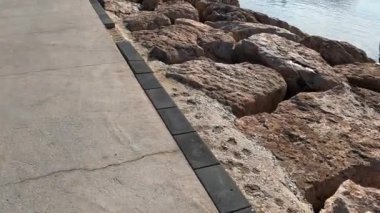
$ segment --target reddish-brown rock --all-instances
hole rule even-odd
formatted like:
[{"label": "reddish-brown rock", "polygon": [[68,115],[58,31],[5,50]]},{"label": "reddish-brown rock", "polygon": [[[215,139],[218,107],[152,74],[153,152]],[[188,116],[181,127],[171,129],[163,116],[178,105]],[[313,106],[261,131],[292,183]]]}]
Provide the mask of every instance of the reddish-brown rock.
[{"label": "reddish-brown rock", "polygon": [[227,61],[227,62],[231,61],[235,39],[233,37],[220,30],[214,29],[207,25],[188,19],[177,19],[179,24],[163,27],[159,29],[150,31],[142,31],[134,32],[134,37],[144,46],[151,50],[149,56],[169,64],[180,63],[198,58],[204,56],[211,58],[215,60]]},{"label": "reddish-brown rock", "polygon": [[355,86],[356,86],[372,90],[378,92],[380,92],[380,66],[379,64],[371,63],[356,63],[352,64],[348,64],[335,66],[334,69],[335,72],[344,76],[347,78],[349,83]]},{"label": "reddish-brown rock", "polygon": [[275,71],[262,65],[246,63],[236,64],[228,64],[216,63],[210,60],[195,60],[189,61],[182,64],[178,64],[170,66],[166,75],[188,85],[201,90],[211,97],[226,105],[231,107],[234,114],[238,116],[248,115],[263,112],[270,112],[274,110],[279,102],[283,100],[286,92],[286,84],[282,77]]},{"label": "reddish-brown rock", "polygon": [[141,11],[141,12],[128,16],[124,19],[124,23],[127,29],[131,31],[148,30],[153,30],[158,28],[162,26],[166,26],[171,24],[170,19],[164,15],[153,11]]},{"label": "reddish-brown rock", "polygon": [[170,18],[171,22],[174,23],[176,19],[181,18],[191,19],[197,21],[199,20],[198,13],[198,12],[191,4],[187,2],[177,1],[170,1],[165,3],[158,5],[156,9],[154,10],[158,13],[163,14]]},{"label": "reddish-brown rock", "polygon": [[318,36],[308,36],[302,40],[301,43],[306,46],[319,52],[324,59],[332,66],[336,65],[343,64],[358,62],[375,62],[375,61],[367,57],[366,53],[362,50],[358,48],[347,42],[332,40]]},{"label": "reddish-brown rock", "polygon": [[260,23],[279,27],[287,30],[301,37],[307,36],[304,33],[296,27],[288,24],[288,23],[280,20],[276,18],[270,17],[264,14],[250,10],[237,7],[238,6],[217,3],[213,3],[207,5],[204,10],[200,10],[201,18],[204,21],[213,21],[211,22],[220,21],[240,21],[245,22]]},{"label": "reddish-brown rock", "polygon": [[207,21],[206,24],[215,28],[217,28],[223,30],[227,32],[231,32],[236,40],[239,41],[243,39],[245,39],[255,34],[264,33],[275,34],[290,40],[298,42],[300,39],[300,37],[296,35],[285,29],[270,25],[267,25],[259,23],[255,23],[236,21],[225,21],[211,22]]},{"label": "reddish-brown rock", "polygon": [[305,198],[313,204],[315,210],[321,209],[325,200],[332,195],[343,181],[349,178],[364,186],[380,187],[380,142],[380,94],[372,91],[359,88],[352,88],[347,84],[343,84],[325,92],[301,93],[286,101],[280,103],[276,111],[271,114],[264,113],[253,116],[248,116],[241,118],[236,122],[240,129],[260,141],[267,149],[271,150],[291,176],[299,188],[304,191]]},{"label": "reddish-brown rock", "polygon": [[234,55],[237,62],[248,61],[255,63],[260,63],[276,70],[283,76],[287,83],[288,89],[288,93],[290,96],[302,91],[321,91],[329,89],[333,87],[341,80],[334,72],[331,66],[329,66],[317,52],[298,43],[273,34],[262,33],[260,34],[256,34],[239,42],[236,46]]},{"label": "reddish-brown rock", "polygon": [[328,199],[325,203],[324,209],[321,210],[320,213],[345,213],[343,212],[352,213],[373,213],[380,212],[380,189],[367,187],[363,187],[357,184],[350,180],[347,180],[340,186],[333,196]]}]

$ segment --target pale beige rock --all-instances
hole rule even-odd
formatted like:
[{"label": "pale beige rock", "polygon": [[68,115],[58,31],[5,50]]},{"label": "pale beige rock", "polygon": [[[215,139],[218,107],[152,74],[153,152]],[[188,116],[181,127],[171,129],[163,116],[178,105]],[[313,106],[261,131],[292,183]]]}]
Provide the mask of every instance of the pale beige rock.
[{"label": "pale beige rock", "polygon": [[332,66],[341,64],[345,64],[357,62],[376,62],[369,58],[364,51],[347,42],[342,41],[332,40],[323,37],[317,36],[308,36],[302,40],[301,43],[306,46],[319,52],[324,59]]},{"label": "pale beige rock", "polygon": [[129,15],[133,14],[138,13],[141,6],[140,4],[134,2],[122,0],[104,0],[104,6],[106,10],[111,12],[118,16],[118,17],[123,18]]},{"label": "pale beige rock", "polygon": [[178,24],[164,27],[156,30],[148,31],[140,31],[133,34],[136,40],[140,42],[144,46],[150,50],[150,57],[154,58],[169,64],[177,63],[181,63],[185,61],[192,60],[204,56],[217,60],[227,61],[227,62],[231,61],[235,41],[233,37],[220,30],[214,29],[207,25],[191,20],[183,21],[181,22],[186,22],[191,24]]},{"label": "pale beige rock", "polygon": [[332,195],[343,181],[349,178],[362,185],[368,185],[380,188],[380,171],[378,167],[380,160],[380,93],[358,88],[352,88],[347,84],[343,84],[325,92],[301,93],[287,101],[280,103],[276,111],[271,114],[264,113],[253,116],[247,116],[237,120],[237,125],[250,136],[257,139],[279,159],[284,167],[300,189],[304,191],[305,198],[313,205],[315,211],[321,209],[325,200]]},{"label": "pale beige rock", "polygon": [[375,213],[380,212],[380,189],[365,187],[359,185],[350,180],[346,180],[348,181],[343,182],[338,189],[335,194],[326,201],[324,208],[319,213],[342,213],[346,212],[353,213]]},{"label": "pale beige rock", "polygon": [[176,19],[181,18],[191,19],[197,21],[199,20],[198,13],[198,12],[191,4],[187,2],[183,2],[179,1],[180,2],[167,2],[158,6],[155,10],[158,13],[163,14],[170,18],[171,22],[174,23]]},{"label": "pale beige rock", "polygon": [[227,32],[232,32],[235,39],[238,41],[245,39],[255,34],[264,33],[275,34],[277,35],[296,42],[300,40],[300,37],[296,35],[285,29],[270,25],[267,25],[259,23],[255,23],[236,21],[225,21],[211,22],[207,21],[206,24],[215,28],[217,28],[223,30]]},{"label": "pale beige rock", "polygon": [[260,34],[256,34],[239,42],[235,49],[235,58],[238,62],[245,61],[249,61],[255,63],[260,63],[276,70],[284,77],[287,83],[289,96],[302,91],[321,91],[329,89],[336,85],[341,79],[335,74],[333,70],[323,59],[317,52],[302,45],[273,34],[262,33]]},{"label": "pale beige rock", "polygon": [[352,64],[349,64],[334,66],[334,70],[335,72],[344,76],[347,78],[349,83],[355,86],[356,86],[372,90],[378,92],[380,92],[380,66],[379,64],[371,63],[356,63]]},{"label": "pale beige rock", "polygon": [[260,65],[247,63],[237,64],[226,64],[218,63],[208,60],[194,60],[180,64],[172,65],[165,76],[173,78],[181,82],[203,91],[211,97],[226,105],[231,107],[234,114],[240,117],[241,116],[264,112],[270,112],[274,110],[279,102],[283,100],[286,92],[286,84],[282,77],[275,71],[269,68]]},{"label": "pale beige rock", "polygon": [[166,16],[162,14],[152,11],[142,11],[138,13],[133,15],[128,16],[124,19],[124,23],[126,28],[131,31],[147,30],[151,30],[156,29],[162,26],[166,26],[171,24],[171,23],[170,19]]}]

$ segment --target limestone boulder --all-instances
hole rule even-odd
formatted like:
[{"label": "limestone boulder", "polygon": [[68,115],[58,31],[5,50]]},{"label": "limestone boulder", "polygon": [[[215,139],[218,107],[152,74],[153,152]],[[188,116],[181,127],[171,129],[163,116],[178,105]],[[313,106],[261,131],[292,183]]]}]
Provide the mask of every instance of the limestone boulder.
[{"label": "limestone boulder", "polygon": [[205,9],[202,12],[202,17],[203,21],[210,21],[214,22],[219,21],[236,21],[251,22],[256,23],[258,22],[255,17],[253,13],[251,11],[240,8],[236,6],[225,4],[215,3],[211,3],[213,4],[207,4]]},{"label": "limestone boulder", "polygon": [[298,28],[289,24],[286,22],[276,18],[268,16],[268,15],[259,12],[253,11],[251,11],[252,15],[253,13],[257,21],[264,24],[271,25],[286,29],[287,30],[301,37],[303,37],[307,36],[307,34],[303,32]]},{"label": "limestone boulder", "polygon": [[150,50],[149,56],[156,59],[164,62],[168,64],[180,63],[198,58],[203,56],[211,58],[218,61],[223,61],[230,62],[232,57],[235,39],[230,35],[226,34],[220,30],[214,29],[209,26],[193,20],[186,19],[181,19],[177,24],[164,27],[155,30],[134,32],[134,38]]},{"label": "limestone boulder", "polygon": [[356,86],[364,88],[375,91],[380,93],[380,66],[379,64],[371,63],[356,63],[352,64],[349,64],[334,66],[334,71],[339,74],[345,76],[350,84]]},{"label": "limestone boulder", "polygon": [[328,65],[319,54],[319,53],[300,44],[281,37],[274,34],[260,33],[262,34],[256,34],[239,42],[236,46],[235,51],[235,60],[239,62],[248,61],[255,63],[259,63],[272,68],[279,72],[283,76],[287,83],[288,87],[288,93],[290,96],[302,91],[320,91],[327,90],[335,86],[340,80],[339,76],[335,74],[331,66]]},{"label": "limestone boulder", "polygon": [[176,1],[174,2],[167,2],[157,6],[158,7],[154,10],[158,13],[163,14],[170,18],[171,22],[174,23],[176,19],[181,18],[191,19],[197,21],[199,20],[198,13],[198,12],[191,4],[187,2]]},{"label": "limestone boulder", "polygon": [[348,181],[343,182],[338,189],[334,195],[327,200],[324,207],[319,213],[340,213],[344,212],[371,213],[380,212],[380,189],[377,188],[365,187],[359,185],[350,180],[346,180]]},{"label": "limestone boulder", "polygon": [[362,50],[347,42],[332,40],[318,36],[307,36],[300,42],[304,45],[319,52],[324,59],[332,66],[336,65],[343,64],[358,62],[375,62],[375,61],[367,57],[366,53]]},{"label": "limestone boulder", "polygon": [[296,27],[288,24],[287,22],[280,20],[276,18],[270,17],[264,14],[247,9],[244,9],[237,6],[217,3],[210,3],[212,4],[207,4],[203,10],[197,9],[201,11],[201,19],[204,21],[210,21],[214,22],[219,21],[240,21],[245,22],[260,23],[268,25],[276,26],[287,30],[296,35],[302,38],[307,35]]},{"label": "limestone boulder", "polygon": [[119,17],[123,18],[129,15],[138,13],[141,6],[139,3],[129,1],[117,0],[104,0],[104,6],[105,10],[112,12]]},{"label": "limestone boulder", "polygon": [[217,3],[225,4],[229,5],[233,5],[238,7],[240,6],[239,1],[240,0],[186,0],[189,2],[199,11],[199,14],[203,14],[204,11],[209,5]]},{"label": "limestone boulder", "polygon": [[164,0],[143,0],[142,3],[143,9],[146,10],[151,10],[151,11],[155,9],[160,3],[164,2]]},{"label": "limestone boulder", "polygon": [[124,23],[127,29],[131,31],[148,30],[153,30],[158,28],[162,26],[166,26],[171,24],[171,22],[169,18],[163,14],[158,13],[153,11],[141,11],[141,12],[128,16],[124,19]]},{"label": "limestone boulder", "polygon": [[246,116],[236,121],[237,126],[244,132],[260,141],[261,144],[271,151],[282,164],[298,187],[303,190],[305,198],[312,204],[316,213],[322,208],[325,200],[334,194],[341,183],[347,179],[351,179],[360,185],[380,188],[380,172],[379,168],[380,158],[380,94],[369,90],[353,87],[345,83],[325,92],[301,93],[286,101],[281,102],[272,114],[263,113],[252,116]]},{"label": "limestone boulder", "polygon": [[270,25],[267,25],[259,23],[255,23],[236,21],[225,21],[211,22],[207,21],[206,24],[215,28],[217,28],[223,30],[227,32],[231,32],[236,40],[239,41],[243,39],[245,39],[255,34],[264,33],[275,34],[277,35],[293,41],[298,42],[300,39],[300,37],[293,33],[285,29]]},{"label": "limestone boulder", "polygon": [[270,112],[274,110],[279,102],[283,100],[286,92],[286,84],[282,77],[275,71],[262,65],[246,63],[236,64],[230,64],[216,63],[210,60],[195,60],[189,61],[182,64],[176,64],[169,67],[166,76],[172,78],[197,89],[201,90],[211,97],[228,106],[231,107],[233,113],[237,116],[241,116],[264,112]]}]

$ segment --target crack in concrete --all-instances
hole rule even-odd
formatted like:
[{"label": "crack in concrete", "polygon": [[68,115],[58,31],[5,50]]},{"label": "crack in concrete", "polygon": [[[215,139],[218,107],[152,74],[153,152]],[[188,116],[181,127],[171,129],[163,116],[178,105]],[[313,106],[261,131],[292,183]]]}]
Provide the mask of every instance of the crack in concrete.
[{"label": "crack in concrete", "polygon": [[44,175],[34,177],[26,178],[16,182],[11,182],[1,185],[2,186],[7,186],[11,185],[22,184],[27,182],[34,181],[41,179],[46,178],[50,176],[55,175],[79,171],[91,172],[101,170],[108,169],[108,168],[121,166],[125,164],[132,163],[141,160],[145,158],[155,156],[157,155],[170,154],[176,153],[180,150],[171,150],[169,151],[164,151],[143,155],[137,158],[124,161],[116,163],[109,164],[105,166],[101,167],[93,168],[76,168],[54,171]]}]

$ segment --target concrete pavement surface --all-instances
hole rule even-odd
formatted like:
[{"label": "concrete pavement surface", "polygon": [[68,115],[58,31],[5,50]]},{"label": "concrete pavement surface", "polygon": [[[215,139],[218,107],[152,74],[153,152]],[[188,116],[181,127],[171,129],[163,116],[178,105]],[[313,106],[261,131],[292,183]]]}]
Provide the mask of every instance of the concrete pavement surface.
[{"label": "concrete pavement surface", "polygon": [[0,209],[0,213],[35,212],[166,212],[216,212],[215,207],[147,97],[137,82],[130,69],[118,51],[111,37],[100,21],[88,0],[0,0]]}]

